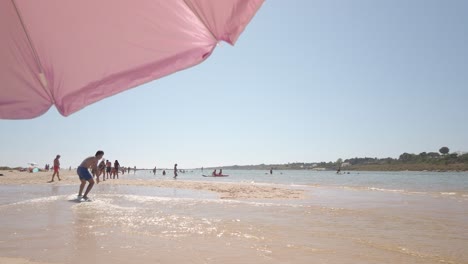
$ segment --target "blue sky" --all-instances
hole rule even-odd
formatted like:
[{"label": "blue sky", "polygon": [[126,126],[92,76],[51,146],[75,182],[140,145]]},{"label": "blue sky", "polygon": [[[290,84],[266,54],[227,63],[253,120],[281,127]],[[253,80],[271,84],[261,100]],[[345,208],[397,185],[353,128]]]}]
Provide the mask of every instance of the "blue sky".
[{"label": "blue sky", "polygon": [[23,166],[32,160],[42,165],[52,162],[56,154],[61,154],[62,167],[75,167],[86,157],[101,149],[105,151],[105,157],[113,161],[117,158],[123,166],[171,168],[175,162],[182,168],[234,165],[332,161],[355,157],[397,157],[404,152],[415,153],[435,151],[445,145],[452,151],[468,151],[468,15],[468,1],[399,0],[385,1],[360,0],[354,1],[289,1],[267,0],[233,47],[224,43],[202,64],[100,101],[68,117],[61,116],[54,107],[40,117],[29,120],[0,120],[0,165]]}]

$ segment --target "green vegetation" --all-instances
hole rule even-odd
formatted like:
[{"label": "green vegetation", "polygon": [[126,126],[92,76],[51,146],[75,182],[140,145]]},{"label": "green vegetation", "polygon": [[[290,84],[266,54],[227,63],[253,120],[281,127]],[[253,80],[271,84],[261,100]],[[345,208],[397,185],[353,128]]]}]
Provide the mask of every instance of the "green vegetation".
[{"label": "green vegetation", "polygon": [[299,170],[303,169],[308,170],[338,170],[339,167],[343,171],[355,170],[368,171],[402,171],[406,170],[413,171],[468,171],[468,153],[461,154],[453,153],[449,153],[449,148],[443,147],[438,151],[442,154],[435,152],[423,152],[419,154],[403,153],[397,159],[391,158],[385,158],[381,159],[365,157],[366,158],[354,158],[342,160],[341,158],[334,162],[306,163],[270,164],[250,165],[238,166],[240,165],[219,167],[223,169],[249,169],[268,170],[272,168],[275,170],[286,170],[290,169]]},{"label": "green vegetation", "polygon": [[398,159],[387,158],[383,159],[369,158],[357,158],[345,160],[345,163],[350,164],[347,166],[343,166],[343,169],[348,170],[366,170],[399,171],[403,170],[420,171],[426,170],[431,171],[468,171],[468,154],[459,155],[456,153],[447,154],[449,153],[441,149],[442,156],[438,153],[434,152],[415,154],[405,153],[401,154]]},{"label": "green vegetation", "polygon": [[443,154],[444,155],[448,154],[449,152],[449,148],[447,147],[443,147],[439,149],[439,152]]}]

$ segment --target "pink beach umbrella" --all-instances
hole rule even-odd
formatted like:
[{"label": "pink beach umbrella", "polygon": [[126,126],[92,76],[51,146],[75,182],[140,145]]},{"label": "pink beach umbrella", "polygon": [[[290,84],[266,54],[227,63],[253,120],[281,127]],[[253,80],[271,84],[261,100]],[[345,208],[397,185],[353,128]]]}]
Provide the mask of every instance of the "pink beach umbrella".
[{"label": "pink beach umbrella", "polygon": [[83,0],[76,1],[65,0],[0,0],[0,33],[2,37],[0,44],[0,119],[22,119],[33,118],[43,114],[54,104],[62,115],[67,116],[97,101],[145,83],[195,65],[206,59],[213,51],[219,41],[224,41],[233,45],[262,4],[263,0]]}]

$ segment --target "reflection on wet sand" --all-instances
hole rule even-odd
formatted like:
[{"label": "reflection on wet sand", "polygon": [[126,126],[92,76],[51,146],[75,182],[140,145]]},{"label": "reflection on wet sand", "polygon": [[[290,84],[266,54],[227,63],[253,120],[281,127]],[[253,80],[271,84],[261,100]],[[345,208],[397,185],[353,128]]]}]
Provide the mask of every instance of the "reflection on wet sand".
[{"label": "reflection on wet sand", "polygon": [[85,208],[87,204],[79,204],[73,207],[73,236],[72,245],[74,248],[71,263],[97,263],[97,255],[99,252],[98,244],[96,240],[95,229],[98,222],[96,218],[97,215],[94,208]]},{"label": "reflection on wet sand", "polygon": [[180,189],[155,189],[151,187],[119,186],[108,186],[96,190],[94,202],[77,203],[75,199],[76,186],[54,188],[10,186],[4,189],[7,193],[15,189],[36,197],[3,199],[4,203],[0,207],[1,218],[0,231],[0,256],[19,258],[48,263],[101,263],[106,264],[129,263],[343,263],[466,263],[468,257],[465,251],[468,234],[466,203],[457,200],[390,193],[378,193],[339,189],[309,188],[311,198],[302,200],[226,200],[214,195]]}]

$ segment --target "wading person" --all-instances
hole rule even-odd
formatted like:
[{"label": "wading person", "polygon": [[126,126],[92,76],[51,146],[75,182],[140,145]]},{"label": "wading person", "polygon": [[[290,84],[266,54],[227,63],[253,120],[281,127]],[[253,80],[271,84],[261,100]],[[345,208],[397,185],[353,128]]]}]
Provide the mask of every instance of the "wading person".
[{"label": "wading person", "polygon": [[[91,190],[94,184],[94,180],[89,170],[90,167],[96,174],[98,178],[101,172],[98,168],[98,163],[102,158],[105,152],[98,150],[95,155],[87,158],[81,163],[77,170],[78,175],[81,182],[79,189],[78,198],[81,201],[90,201],[87,195]],[[85,195],[81,195],[86,184],[87,181],[88,185],[84,194]]]}]

